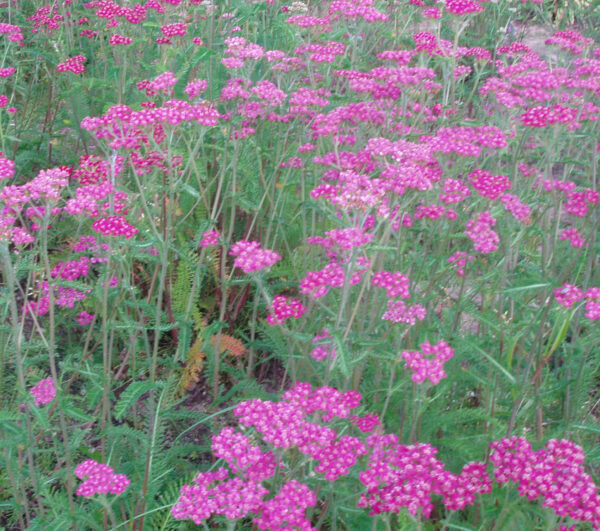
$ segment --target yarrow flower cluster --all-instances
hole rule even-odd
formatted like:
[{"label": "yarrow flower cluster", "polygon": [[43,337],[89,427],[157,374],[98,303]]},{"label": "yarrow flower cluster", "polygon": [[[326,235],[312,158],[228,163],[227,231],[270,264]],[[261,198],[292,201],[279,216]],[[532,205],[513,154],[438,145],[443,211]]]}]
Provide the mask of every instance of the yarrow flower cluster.
[{"label": "yarrow flower cluster", "polygon": [[217,245],[221,235],[217,230],[212,229],[212,230],[207,231],[202,234],[202,238],[200,242],[200,247],[209,247]]},{"label": "yarrow flower cluster", "polygon": [[475,250],[479,250],[483,255],[498,250],[499,237],[491,228],[496,224],[496,219],[492,217],[489,211],[484,211],[472,219],[467,222],[465,234],[473,241]]},{"label": "yarrow flower cluster", "polygon": [[444,370],[444,363],[453,357],[454,351],[446,342],[440,340],[437,344],[433,345],[427,341],[420,346],[422,352],[416,351],[403,351],[401,355],[406,362],[406,366],[413,371],[412,380],[415,382],[420,383],[428,379],[435,385],[448,375]]},{"label": "yarrow flower cluster", "polygon": [[29,390],[34,398],[36,406],[40,406],[45,405],[49,403],[55,399],[56,395],[56,390],[53,381],[51,377],[41,380],[34,386]]},{"label": "yarrow flower cluster", "polygon": [[557,515],[591,523],[595,529],[600,528],[600,497],[597,492],[597,488],[592,479],[583,469],[584,453],[582,449],[571,441],[551,439],[544,447],[537,451],[533,451],[529,442],[522,437],[511,437],[492,442],[490,460],[495,467],[495,478],[500,483],[511,481],[517,484],[519,493],[530,500],[543,499],[542,505],[555,511]]},{"label": "yarrow flower cluster", "polygon": [[333,338],[328,329],[322,329],[320,333],[315,336],[312,340],[314,346],[311,352],[311,357],[317,361],[322,361],[329,358],[334,359],[337,353],[337,352],[333,342]]},{"label": "yarrow flower cluster", "polygon": [[280,295],[274,296],[274,298],[270,308],[271,312],[267,318],[268,323],[272,325],[281,325],[289,318],[299,319],[306,311],[306,308],[302,305],[300,301]]},{"label": "yarrow flower cluster", "polygon": [[130,480],[123,474],[115,474],[114,469],[108,465],[99,463],[91,458],[79,464],[75,469],[74,473],[78,478],[84,480],[82,484],[78,487],[76,494],[88,498],[96,494],[121,494],[130,484]]},{"label": "yarrow flower cluster", "polygon": [[260,242],[241,240],[234,244],[230,249],[229,254],[235,257],[234,263],[234,267],[238,267],[242,269],[244,273],[252,272],[270,267],[275,263],[282,259],[280,255],[274,251],[260,248]]},{"label": "yarrow flower cluster", "polygon": [[83,63],[87,60],[84,55],[78,55],[68,59],[62,63],[57,65],[57,70],[60,72],[65,72],[69,71],[76,74],[85,73],[86,69]]}]

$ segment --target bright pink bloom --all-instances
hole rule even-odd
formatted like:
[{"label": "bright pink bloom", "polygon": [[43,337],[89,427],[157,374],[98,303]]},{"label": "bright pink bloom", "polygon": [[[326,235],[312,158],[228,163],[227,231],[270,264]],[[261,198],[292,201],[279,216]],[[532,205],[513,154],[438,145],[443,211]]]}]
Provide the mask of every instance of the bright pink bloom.
[{"label": "bright pink bloom", "polygon": [[30,391],[33,396],[35,400],[35,406],[41,406],[47,404],[54,400],[56,396],[56,390],[53,381],[51,377],[44,379],[39,381],[35,386],[30,389]]},{"label": "bright pink bloom", "polygon": [[274,297],[274,299],[270,308],[271,312],[267,318],[268,323],[275,326],[282,324],[290,317],[297,319],[301,317],[305,313],[306,309],[298,300],[279,295]]},{"label": "bright pink bloom", "polygon": [[554,290],[554,293],[557,303],[567,308],[572,308],[574,303],[575,303],[582,299],[584,295],[581,289],[577,286],[566,283],[561,287]]},{"label": "bright pink bloom", "polygon": [[88,498],[98,493],[103,494],[111,493],[112,494],[121,494],[130,485],[130,480],[123,474],[115,474],[113,468],[105,464],[101,464],[91,459],[89,459],[79,464],[75,469],[74,473],[78,478],[84,480],[77,490],[77,495]]},{"label": "bright pink bloom", "polygon": [[221,235],[217,230],[212,229],[203,233],[202,238],[200,242],[200,247],[209,247],[217,245]]},{"label": "bright pink bloom", "polygon": [[236,257],[234,261],[234,267],[239,267],[246,273],[259,270],[270,267],[282,258],[279,254],[271,250],[260,248],[260,242],[241,240],[232,246],[229,253],[232,256]]}]

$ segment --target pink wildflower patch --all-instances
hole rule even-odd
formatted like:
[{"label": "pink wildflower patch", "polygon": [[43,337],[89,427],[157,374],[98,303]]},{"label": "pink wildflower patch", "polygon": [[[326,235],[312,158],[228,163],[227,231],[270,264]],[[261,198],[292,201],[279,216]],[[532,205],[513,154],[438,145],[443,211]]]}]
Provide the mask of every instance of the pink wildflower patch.
[{"label": "pink wildflower patch", "polygon": [[76,74],[84,73],[87,70],[83,64],[87,59],[82,55],[77,55],[57,65],[57,70],[60,72],[65,72],[69,71]]},{"label": "pink wildflower patch", "polygon": [[219,232],[213,229],[208,231],[207,231],[202,234],[202,238],[200,242],[200,247],[209,247],[217,245],[221,236]]},{"label": "pink wildflower patch", "polygon": [[76,494],[88,498],[96,494],[121,494],[130,485],[130,480],[123,474],[115,474],[114,469],[106,464],[101,464],[92,459],[88,459],[77,466],[74,471],[75,476],[85,481],[78,487]]},{"label": "pink wildflower patch", "polygon": [[236,257],[234,261],[234,267],[238,267],[242,269],[244,273],[256,271],[270,267],[275,263],[282,259],[280,255],[274,251],[260,248],[260,242],[241,240],[232,246],[229,253],[232,256]]},{"label": "pink wildflower patch", "polygon": [[582,299],[584,295],[581,289],[577,286],[566,283],[562,287],[554,290],[554,295],[556,300],[558,304],[567,308],[572,308],[574,303],[575,303]]},{"label": "pink wildflower patch", "polygon": [[127,239],[132,237],[139,232],[137,228],[128,223],[123,216],[108,216],[108,217],[97,219],[92,225],[93,230],[101,234],[109,236],[123,236]]},{"label": "pink wildflower patch", "polygon": [[44,379],[39,381],[36,385],[32,387],[30,391],[35,401],[35,405],[39,407],[47,404],[54,400],[56,396],[56,390],[53,381],[51,377]]},{"label": "pink wildflower patch", "polygon": [[275,326],[282,324],[289,318],[299,319],[306,311],[306,309],[298,300],[279,295],[274,297],[272,304],[270,308],[271,312],[267,318],[268,323]]},{"label": "pink wildflower patch", "polygon": [[454,351],[446,342],[440,340],[437,344],[433,345],[427,341],[419,347],[421,347],[421,352],[415,351],[405,351],[400,355],[404,358],[407,367],[413,371],[412,380],[415,382],[420,383],[428,379],[435,385],[448,375],[444,370],[444,363],[453,357]]}]

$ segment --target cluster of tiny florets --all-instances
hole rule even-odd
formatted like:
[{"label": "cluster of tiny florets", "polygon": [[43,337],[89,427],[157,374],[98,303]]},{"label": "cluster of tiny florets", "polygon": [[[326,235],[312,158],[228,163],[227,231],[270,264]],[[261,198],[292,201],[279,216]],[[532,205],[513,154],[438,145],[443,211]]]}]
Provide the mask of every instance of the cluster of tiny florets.
[{"label": "cluster of tiny florets", "polygon": [[75,469],[74,473],[78,478],[84,480],[77,490],[76,494],[85,497],[90,497],[96,494],[121,494],[130,485],[130,480],[123,474],[115,474],[114,469],[108,465],[99,463],[91,459],[89,459],[79,464]]},{"label": "cluster of tiny florets", "polygon": [[261,249],[260,242],[252,241],[240,240],[231,247],[229,254],[235,257],[234,263],[234,267],[238,267],[242,269],[244,273],[252,272],[270,267],[275,263],[282,259],[280,255],[274,251],[267,249]]}]

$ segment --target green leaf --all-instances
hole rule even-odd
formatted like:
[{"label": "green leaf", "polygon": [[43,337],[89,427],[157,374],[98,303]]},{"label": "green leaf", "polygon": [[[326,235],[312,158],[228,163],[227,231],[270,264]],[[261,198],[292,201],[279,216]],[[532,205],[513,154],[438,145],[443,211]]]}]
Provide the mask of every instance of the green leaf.
[{"label": "green leaf", "polygon": [[130,384],[126,390],[122,394],[119,400],[114,407],[114,415],[117,420],[120,420],[125,414],[144,393],[154,389],[158,386],[157,384],[149,381],[137,381]]}]

